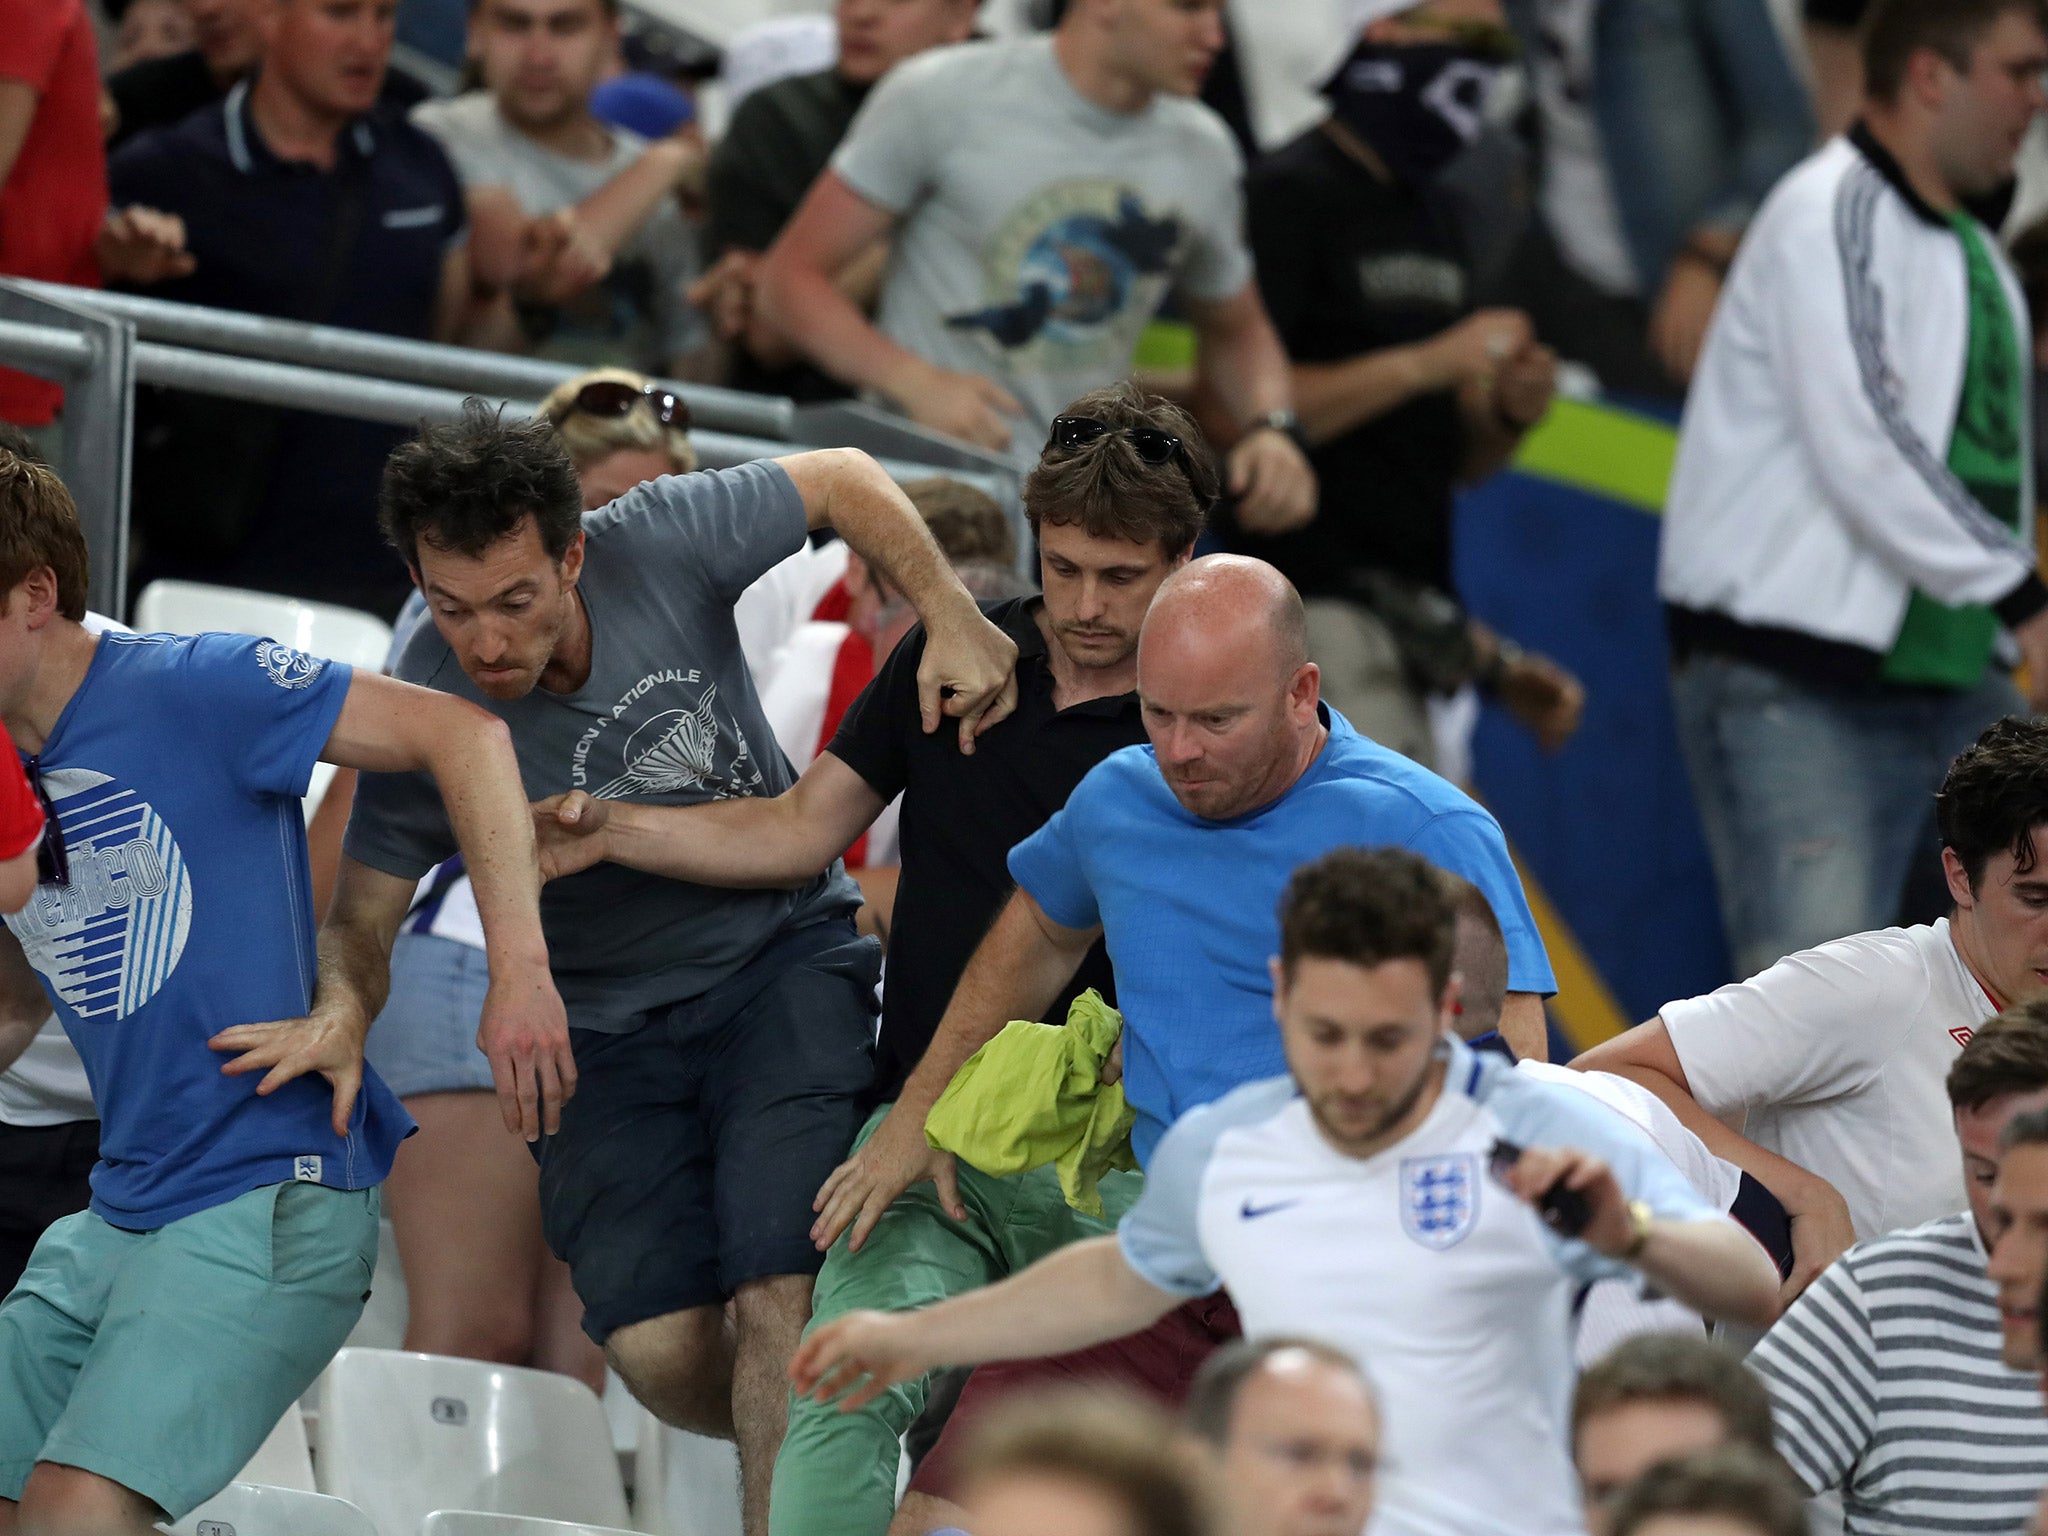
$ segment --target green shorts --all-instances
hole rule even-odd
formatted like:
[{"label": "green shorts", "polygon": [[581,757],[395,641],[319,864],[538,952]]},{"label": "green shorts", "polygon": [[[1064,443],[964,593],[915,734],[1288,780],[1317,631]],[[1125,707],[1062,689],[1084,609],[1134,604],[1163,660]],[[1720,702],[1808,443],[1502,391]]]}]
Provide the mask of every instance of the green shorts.
[{"label": "green shorts", "polygon": [[0,1305],[0,1498],[18,1501],[35,1462],[44,1461],[91,1470],[152,1500],[175,1521],[230,1482],[341,1345],[362,1311],[374,1270],[381,1205],[379,1189],[344,1192],[308,1182],[262,1187],[150,1232],[123,1231],[89,1211],[63,1219],[43,1234],[19,1283]]}]

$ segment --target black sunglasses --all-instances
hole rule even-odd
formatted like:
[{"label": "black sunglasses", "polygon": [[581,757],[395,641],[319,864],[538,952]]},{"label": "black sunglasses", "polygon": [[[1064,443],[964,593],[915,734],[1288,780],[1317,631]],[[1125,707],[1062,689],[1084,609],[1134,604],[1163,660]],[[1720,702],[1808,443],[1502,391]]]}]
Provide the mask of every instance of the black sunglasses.
[{"label": "black sunglasses", "polygon": [[604,418],[622,418],[644,402],[662,426],[687,431],[692,423],[688,403],[673,393],[650,385],[641,387],[618,381],[596,381],[582,386],[561,414],[581,413]]},{"label": "black sunglasses", "polygon": [[30,757],[24,763],[27,778],[43,809],[45,820],[45,834],[38,851],[38,883],[65,886],[70,885],[68,856],[55,806],[43,783],[38,758]]},{"label": "black sunglasses", "polygon": [[1055,418],[1052,424],[1047,446],[1070,450],[1085,446],[1113,433],[1120,432],[1129,440],[1141,460],[1150,465],[1162,467],[1183,451],[1182,439],[1176,435],[1151,427],[1118,428],[1098,419],[1081,416],[1062,415]]}]

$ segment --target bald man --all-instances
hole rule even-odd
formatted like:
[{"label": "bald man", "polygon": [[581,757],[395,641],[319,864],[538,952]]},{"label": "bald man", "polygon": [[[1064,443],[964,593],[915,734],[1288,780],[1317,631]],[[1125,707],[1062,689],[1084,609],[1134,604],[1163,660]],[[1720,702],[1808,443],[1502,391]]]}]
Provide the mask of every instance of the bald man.
[{"label": "bald man", "polygon": [[1226,1536],[1360,1536],[1371,1514],[1381,1439],[1380,1415],[1373,1391],[1354,1359],[1334,1346],[1305,1338],[1271,1337],[1229,1344],[1212,1355],[1196,1376],[1186,1404],[1184,1424],[1211,1458]]},{"label": "bald man", "polygon": [[1337,846],[1402,846],[1478,887],[1499,921],[1508,952],[1508,990],[1497,1027],[1519,1057],[1546,1056],[1542,1000],[1556,986],[1498,823],[1451,783],[1361,736],[1318,699],[1319,670],[1306,657],[1302,600],[1285,577],[1265,561],[1219,554],[1192,562],[1162,584],[1141,629],[1137,683],[1149,745],[1114,752],[1085,776],[1062,811],[1010,853],[1017,890],[968,964],[932,1042],[887,1119],[821,1190],[819,1234],[828,1242],[850,1228],[856,1247],[903,1189],[932,1178],[950,1203],[954,1160],[928,1146],[922,1128],[932,1104],[966,1060],[1012,1018],[1040,1018],[1098,937],[1107,941],[1126,1023],[1122,1058],[1126,1093],[1138,1115],[1132,1141],[1141,1164],[1175,1118],[1242,1085],[1286,1070],[1271,1013],[1270,958],[1278,952],[1277,902],[1293,870]]},{"label": "bald man", "polygon": [[[932,1179],[947,1214],[963,1220],[953,1158],[928,1146],[923,1122],[959,1067],[1011,1019],[1041,1018],[1098,938],[1107,942],[1126,1022],[1121,1052],[1124,1087],[1137,1116],[1132,1145],[1142,1166],[1171,1122],[1242,1085],[1287,1071],[1272,1013],[1271,959],[1279,952],[1278,901],[1294,869],[1339,846],[1402,846],[1478,887],[1499,919],[1508,951],[1508,992],[1497,1027],[1519,1056],[1544,1056],[1543,998],[1556,987],[1498,824],[1470,798],[1436,774],[1367,740],[1319,700],[1317,667],[1306,659],[1302,600],[1288,581],[1263,560],[1214,555],[1191,563],[1163,583],[1142,625],[1137,686],[1150,745],[1117,751],[1092,769],[1046,826],[1012,850],[1009,863],[1018,888],[969,962],[931,1044],[886,1119],[828,1180],[820,1194],[820,1238],[859,1246],[909,1186]],[[1062,1361],[993,1365],[977,1371],[916,1485],[936,1526],[959,1431],[990,1403],[1045,1376],[1111,1376],[1176,1400],[1207,1353],[1238,1331],[1227,1301],[1208,1296],[1175,1311],[1153,1329]]]}]

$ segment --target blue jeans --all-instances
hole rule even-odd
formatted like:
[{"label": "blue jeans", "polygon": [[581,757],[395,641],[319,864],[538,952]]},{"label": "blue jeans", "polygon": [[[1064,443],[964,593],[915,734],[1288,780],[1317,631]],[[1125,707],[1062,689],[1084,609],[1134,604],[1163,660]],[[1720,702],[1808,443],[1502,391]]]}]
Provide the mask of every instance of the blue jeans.
[{"label": "blue jeans", "polygon": [[1673,693],[1680,739],[1719,888],[1720,904],[1737,976],[1752,976],[1784,956],[1843,936],[1891,925],[1938,788],[1954,758],[1997,718],[2026,709],[2010,678],[1996,673],[1966,692],[1823,688],[1727,656],[1703,653],[1690,656],[1673,671]]}]

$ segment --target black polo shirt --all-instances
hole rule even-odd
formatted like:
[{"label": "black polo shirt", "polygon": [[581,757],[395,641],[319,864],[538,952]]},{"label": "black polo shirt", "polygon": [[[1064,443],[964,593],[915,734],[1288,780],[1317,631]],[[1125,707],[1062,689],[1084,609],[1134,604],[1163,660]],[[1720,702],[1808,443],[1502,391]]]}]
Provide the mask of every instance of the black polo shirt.
[{"label": "black polo shirt", "polygon": [[[196,264],[193,274],[146,290],[165,299],[419,339],[431,339],[445,255],[466,229],[461,187],[440,145],[400,117],[377,108],[342,131],[331,171],[273,155],[249,115],[247,83],[237,85],[220,105],[129,141],[109,162],[114,204],[140,203],[181,215]],[[232,555],[199,560],[178,549],[175,526],[155,530],[143,559],[149,575],[190,576],[395,613],[409,586],[403,569],[377,531],[376,500],[384,459],[406,434],[403,428],[310,413],[280,412],[273,466],[246,541]],[[138,420],[137,513],[148,528],[150,413]]]},{"label": "black polo shirt", "polygon": [[[178,54],[139,61],[109,76],[105,85],[117,108],[117,124],[107,148],[111,151],[148,129],[173,126],[195,112],[219,102],[228,93],[208,69],[203,54],[195,49]],[[387,69],[380,91],[380,103],[401,113],[419,102],[426,94],[422,87],[397,70]]]},{"label": "black polo shirt", "polygon": [[[1090,769],[1117,750],[1146,740],[1135,692],[1056,709],[1046,641],[1036,621],[1043,600],[1035,597],[983,606],[990,619],[1019,645],[1017,711],[980,738],[972,755],[961,755],[951,720],[930,736],[922,732],[916,679],[926,643],[922,627],[910,633],[853,705],[827,750],[857,772],[885,801],[903,793],[900,832],[901,873],[894,911],[876,1074],[877,1100],[893,1099],[929,1044],[968,960],[1015,888],[1006,864],[1010,849],[1043,826]],[[1098,942],[1047,1016],[1063,1023],[1072,998],[1090,986],[1115,999],[1107,951]]]},{"label": "black polo shirt", "polygon": [[[1382,180],[1314,128],[1253,168],[1247,179],[1247,229],[1262,297],[1289,357],[1298,364],[1338,363],[1371,351],[1416,343],[1446,330],[1470,313],[1466,261],[1446,211],[1412,188]],[[1311,451],[1320,486],[1319,514],[1303,529],[1273,538],[1247,534],[1225,515],[1218,528],[1228,547],[1272,561],[1307,595],[1341,595],[1352,571],[1385,570],[1450,591],[1453,494],[1467,445],[1456,395],[1445,391],[1416,398]]]}]

